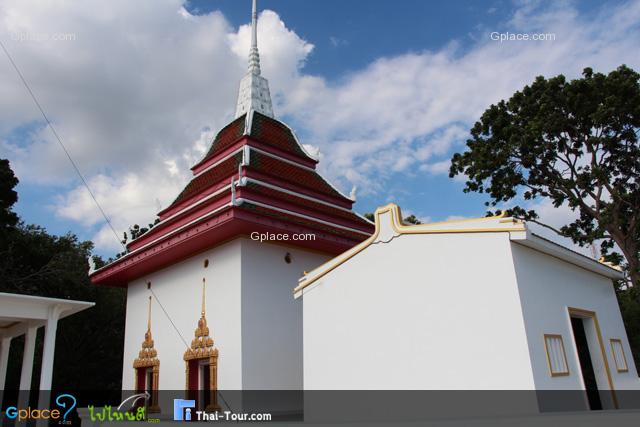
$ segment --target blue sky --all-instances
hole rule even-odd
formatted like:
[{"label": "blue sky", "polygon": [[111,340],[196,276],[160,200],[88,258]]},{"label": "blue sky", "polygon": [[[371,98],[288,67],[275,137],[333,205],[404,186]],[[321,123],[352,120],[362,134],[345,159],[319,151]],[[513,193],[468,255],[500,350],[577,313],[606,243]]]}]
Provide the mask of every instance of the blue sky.
[{"label": "blue sky", "polygon": [[[637,42],[640,38],[640,2],[602,2],[470,1],[259,0],[260,18],[259,40],[264,76],[270,80],[277,116],[294,127],[303,143],[318,147],[322,153],[321,172],[346,193],[357,186],[357,211],[368,212],[391,201],[426,221],[485,215],[484,197],[462,193],[463,182],[447,178],[446,164],[453,153],[462,150],[469,128],[485,108],[542,75],[564,74],[575,78],[586,65],[606,73],[622,63],[638,68]],[[201,156],[215,132],[232,118],[237,87],[246,63],[250,1],[229,0],[181,2],[177,0],[126,2],[88,2],[72,7],[62,2],[36,8],[23,1],[10,0],[0,8],[0,20],[9,31],[1,35],[119,232],[129,224],[151,222],[158,208],[169,204],[189,179],[188,168]],[[119,247],[42,121],[6,59],[0,61],[0,91],[7,99],[0,113],[0,157],[9,157],[20,179],[18,212],[26,222],[42,224],[54,233],[72,232],[97,243],[98,253],[109,256]],[[553,33],[554,42],[491,42],[490,32]],[[548,223],[563,223],[572,213],[536,202]],[[46,40],[18,40],[20,35],[44,35]],[[53,40],[61,35],[72,35],[73,40]]]}]

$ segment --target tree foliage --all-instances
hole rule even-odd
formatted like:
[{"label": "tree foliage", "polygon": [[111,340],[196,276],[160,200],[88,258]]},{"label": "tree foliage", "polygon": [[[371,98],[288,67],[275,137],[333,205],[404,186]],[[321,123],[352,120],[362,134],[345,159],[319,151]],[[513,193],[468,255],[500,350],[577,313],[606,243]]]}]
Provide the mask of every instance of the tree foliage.
[{"label": "tree foliage", "polygon": [[515,203],[542,198],[550,200],[555,207],[567,206],[578,214],[577,219],[559,228],[547,227],[581,245],[599,243],[601,252],[605,259],[624,266],[630,280],[617,283],[617,296],[636,362],[640,366],[640,216],[640,151],[638,140],[640,125],[640,75],[624,65],[606,75],[585,68],[582,78],[569,81],[562,75],[548,79],[540,77],[510,98],[488,108],[471,130],[471,137],[467,142],[467,151],[453,155],[450,176],[465,174],[467,179],[464,191],[489,194],[490,200],[486,204],[492,206],[508,202],[516,204],[508,210],[509,215],[538,223],[538,214]]},{"label": "tree foliage", "polygon": [[9,166],[9,161],[5,159],[0,159],[0,233],[7,229],[16,225],[18,221],[18,216],[11,209],[18,199],[18,195],[14,188],[18,183],[18,180],[13,173]]},{"label": "tree foliage", "polygon": [[403,221],[406,223],[416,225],[422,224],[422,223],[415,215],[411,215],[409,216],[404,218]]},{"label": "tree foliage", "polygon": [[[491,199],[486,205],[493,206],[507,202],[529,201],[539,198],[549,199],[555,207],[567,206],[578,214],[578,219],[557,229],[544,225],[580,245],[599,243],[602,254],[609,262],[622,263],[625,259],[628,275],[634,284],[640,284],[640,148],[638,142],[640,123],[640,75],[624,65],[606,75],[585,68],[582,78],[569,81],[562,75],[548,79],[538,76],[532,84],[517,92],[508,100],[489,107],[472,129],[466,152],[453,155],[450,171],[451,177],[461,174],[468,176],[464,192],[487,193]],[[516,204],[508,213],[536,223],[539,214]]]},{"label": "tree foliage", "polygon": [[[405,223],[417,225],[422,223],[415,215],[411,215],[409,216],[404,218],[403,221]],[[375,217],[373,213],[364,213],[363,216],[372,222],[375,222]]]},{"label": "tree foliage", "polygon": [[[153,223],[148,223],[148,227],[141,227],[137,224],[130,226],[128,231],[123,232],[123,240],[121,240],[121,244],[126,247],[126,244],[130,241],[132,241],[140,237],[150,231],[154,226],[160,222],[160,219],[157,217]],[[106,262],[101,264],[106,265],[122,257],[129,252],[125,249],[124,251],[116,254],[114,258],[109,258]],[[102,267],[104,265],[100,265],[98,268]]]}]

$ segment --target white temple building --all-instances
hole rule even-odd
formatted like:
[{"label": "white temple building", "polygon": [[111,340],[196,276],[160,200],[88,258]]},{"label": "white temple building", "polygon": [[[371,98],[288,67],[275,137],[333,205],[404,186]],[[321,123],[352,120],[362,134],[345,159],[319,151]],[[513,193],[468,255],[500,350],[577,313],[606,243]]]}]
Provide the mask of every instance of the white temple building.
[{"label": "white temple building", "polygon": [[[294,294],[304,306],[304,389],[357,390],[387,389],[398,390],[582,390],[572,408],[621,408],[626,406],[621,390],[639,390],[640,384],[611,280],[623,279],[623,272],[533,234],[523,222],[510,218],[496,217],[409,226],[402,223],[400,208],[392,204],[375,211],[376,230],[369,239],[305,275],[300,280]],[[552,402],[531,402],[541,407]]]},{"label": "white temple building", "polygon": [[317,172],[318,159],[306,151],[290,128],[275,118],[267,80],[261,74],[258,50],[257,11],[253,0],[252,33],[248,70],[240,82],[235,118],[217,134],[204,158],[191,168],[194,177],[172,203],[158,214],[159,221],[152,229],[129,243],[124,256],[90,274],[93,285],[127,287],[127,301],[122,384],[123,390],[151,393],[150,411],[166,411],[173,402],[162,402],[162,390],[183,391],[198,398],[198,408],[214,407],[219,403],[214,400],[217,390],[301,390],[303,386],[302,369],[302,308],[292,297],[291,291],[301,273],[312,269],[369,237],[374,229],[372,222],[352,211],[353,200],[336,189]]}]

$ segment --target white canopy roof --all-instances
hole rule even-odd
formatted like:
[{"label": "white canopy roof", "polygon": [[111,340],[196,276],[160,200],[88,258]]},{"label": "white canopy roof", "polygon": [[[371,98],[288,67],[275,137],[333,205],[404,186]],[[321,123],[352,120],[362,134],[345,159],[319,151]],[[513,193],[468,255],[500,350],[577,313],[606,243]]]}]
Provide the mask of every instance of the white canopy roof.
[{"label": "white canopy roof", "polygon": [[18,294],[4,293],[0,293],[0,338],[15,337],[24,334],[29,326],[39,326],[45,326],[50,310],[58,309],[60,313],[60,319],[94,306],[96,303],[90,302],[62,299]]}]

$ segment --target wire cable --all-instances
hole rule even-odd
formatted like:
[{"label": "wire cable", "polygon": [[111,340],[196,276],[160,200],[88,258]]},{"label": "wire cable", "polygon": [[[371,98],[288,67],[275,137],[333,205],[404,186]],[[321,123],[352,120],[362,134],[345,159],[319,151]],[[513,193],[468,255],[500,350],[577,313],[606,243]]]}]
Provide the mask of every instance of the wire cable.
[{"label": "wire cable", "polygon": [[51,131],[69,160],[75,171],[101,213],[116,239],[126,252],[126,247],[119,237],[115,229],[106,213],[101,206],[75,162],[49,119],[34,93],[27,82],[25,78],[5,46],[0,39],[0,46],[9,60],[14,69],[18,75]]},{"label": "wire cable", "polygon": [[[73,167],[76,173],[87,190],[112,232],[117,241],[123,247],[126,253],[126,247],[119,237],[109,218],[97,199],[78,167],[76,163],[49,119],[34,93],[27,82],[24,76],[1,40],[0,41],[0,46],[9,60],[39,111]],[[169,321],[177,333],[187,349],[190,347],[187,342],[152,289],[150,289],[151,293]]]},{"label": "wire cable", "polygon": [[162,304],[151,287],[149,289],[151,293],[162,310],[181,339],[185,345],[185,346],[188,350],[190,348],[185,339],[175,324]]}]

